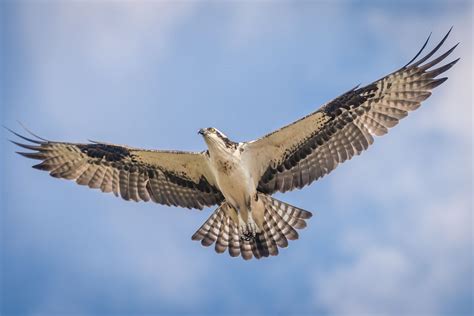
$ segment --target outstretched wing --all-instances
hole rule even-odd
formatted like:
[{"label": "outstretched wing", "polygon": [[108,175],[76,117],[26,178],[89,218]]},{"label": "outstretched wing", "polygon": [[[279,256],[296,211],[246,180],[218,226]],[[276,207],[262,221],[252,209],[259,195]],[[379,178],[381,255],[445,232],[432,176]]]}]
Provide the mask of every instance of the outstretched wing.
[{"label": "outstretched wing", "polygon": [[173,151],[158,151],[138,149],[103,143],[96,143],[80,144],[31,139],[10,131],[30,143],[26,144],[12,141],[17,145],[34,152],[19,152],[22,156],[43,161],[32,167],[42,170],[49,171],[51,176],[59,178],[74,180],[79,184],[99,189],[103,192],[112,192],[126,200],[143,201],[151,201],[162,204],[201,209],[206,206],[218,204],[223,200],[223,196],[214,183],[213,177],[205,161],[204,154],[200,153]]},{"label": "outstretched wing", "polygon": [[245,150],[253,167],[253,172],[258,175],[258,189],[265,193],[283,192],[303,187],[322,177],[335,169],[337,165],[359,154],[373,143],[373,136],[380,136],[385,134],[411,111],[417,109],[423,101],[431,95],[431,90],[443,83],[447,78],[435,79],[454,65],[460,58],[438,68],[432,69],[450,54],[457,45],[453,47],[437,58],[424,64],[444,43],[451,29],[437,46],[427,55],[415,62],[428,42],[429,37],[417,55],[404,67],[362,88],[354,88],[328,103],[315,112],[258,140],[248,143]]}]

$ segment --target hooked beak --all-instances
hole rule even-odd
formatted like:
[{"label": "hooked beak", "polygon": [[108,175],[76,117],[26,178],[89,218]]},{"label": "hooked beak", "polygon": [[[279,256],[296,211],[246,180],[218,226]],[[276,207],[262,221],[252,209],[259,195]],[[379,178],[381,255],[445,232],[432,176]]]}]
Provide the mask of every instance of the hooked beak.
[{"label": "hooked beak", "polygon": [[204,136],[204,129],[200,129],[198,132],[198,134],[199,134],[203,136]]}]

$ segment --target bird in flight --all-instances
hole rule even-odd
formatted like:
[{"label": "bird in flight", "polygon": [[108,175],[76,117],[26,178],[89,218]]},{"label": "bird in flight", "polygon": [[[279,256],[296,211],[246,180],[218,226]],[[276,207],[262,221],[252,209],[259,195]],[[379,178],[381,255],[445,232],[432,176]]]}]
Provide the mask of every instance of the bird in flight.
[{"label": "bird in flight", "polygon": [[256,140],[245,142],[234,142],[214,127],[199,130],[207,146],[207,150],[200,152],[149,150],[92,141],[86,144],[50,141],[32,134],[34,138],[29,138],[9,130],[28,143],[12,142],[31,151],[18,153],[26,157],[42,161],[33,168],[48,171],[52,177],[73,180],[77,183],[106,192],[112,192],[126,200],[150,201],[171,206],[200,209],[215,205],[219,206],[191,238],[206,246],[215,245],[215,252],[222,253],[227,250],[232,257],[241,256],[246,259],[276,256],[281,248],[288,247],[288,240],[299,239],[297,230],[306,227],[306,221],[313,215],[309,212],[273,198],[271,194],[303,188],[334,170],[338,165],[367,149],[374,142],[374,136],[380,136],[386,133],[431,95],[431,90],[446,81],[446,77],[436,78],[452,67],[460,59],[438,66],[458,45],[451,48],[436,58],[429,60],[443,45],[451,29],[433,50],[417,60],[429,41],[429,36],[417,55],[403,67],[364,87],[356,87],[339,96],[312,113]]}]

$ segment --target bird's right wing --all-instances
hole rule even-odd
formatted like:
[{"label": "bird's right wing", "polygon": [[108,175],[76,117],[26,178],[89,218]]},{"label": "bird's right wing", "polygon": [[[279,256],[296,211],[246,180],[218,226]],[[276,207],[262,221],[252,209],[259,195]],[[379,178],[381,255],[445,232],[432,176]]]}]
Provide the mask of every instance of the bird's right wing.
[{"label": "bird's right wing", "polygon": [[137,149],[116,145],[95,142],[83,144],[49,141],[41,138],[33,139],[25,137],[10,130],[14,134],[30,143],[12,142],[19,146],[34,152],[19,152],[22,156],[43,161],[32,167],[42,170],[49,171],[51,176],[65,179],[74,180],[79,184],[99,189],[103,192],[112,192],[126,200],[143,201],[151,200],[157,203],[199,209],[217,204],[223,200],[223,196],[216,186],[211,172],[206,162],[204,153],[199,153],[175,151],[161,151]]},{"label": "bird's right wing", "polygon": [[283,192],[307,185],[329,173],[340,164],[367,149],[373,142],[373,136],[380,136],[385,134],[410,112],[418,108],[422,102],[431,95],[431,90],[443,83],[447,78],[436,78],[454,65],[458,59],[437,68],[432,69],[450,54],[456,46],[432,61],[426,62],[442,45],[449,34],[449,31],[439,44],[427,55],[415,62],[428,40],[418,54],[408,64],[396,71],[364,87],[351,89],[311,114],[295,122],[252,142],[246,143],[244,153],[258,183],[258,190],[268,194],[278,191]]}]

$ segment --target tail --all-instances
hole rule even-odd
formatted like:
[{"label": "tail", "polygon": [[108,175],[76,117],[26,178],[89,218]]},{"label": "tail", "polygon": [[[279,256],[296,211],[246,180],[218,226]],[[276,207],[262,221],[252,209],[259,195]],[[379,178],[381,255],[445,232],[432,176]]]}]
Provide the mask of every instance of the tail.
[{"label": "tail", "polygon": [[261,193],[258,193],[258,198],[262,200],[265,208],[264,210],[263,229],[254,239],[248,240],[241,238],[238,225],[234,221],[229,214],[234,209],[226,202],[220,205],[209,218],[196,232],[192,237],[193,240],[200,240],[202,245],[207,247],[215,243],[215,249],[217,253],[223,253],[228,249],[230,256],[235,257],[241,255],[246,261],[254,257],[258,259],[263,257],[274,256],[278,255],[278,248],[284,248],[288,246],[288,240],[295,240],[299,237],[298,232],[294,229],[301,229],[306,227],[305,220],[310,218],[312,214],[305,210],[293,206]]}]

